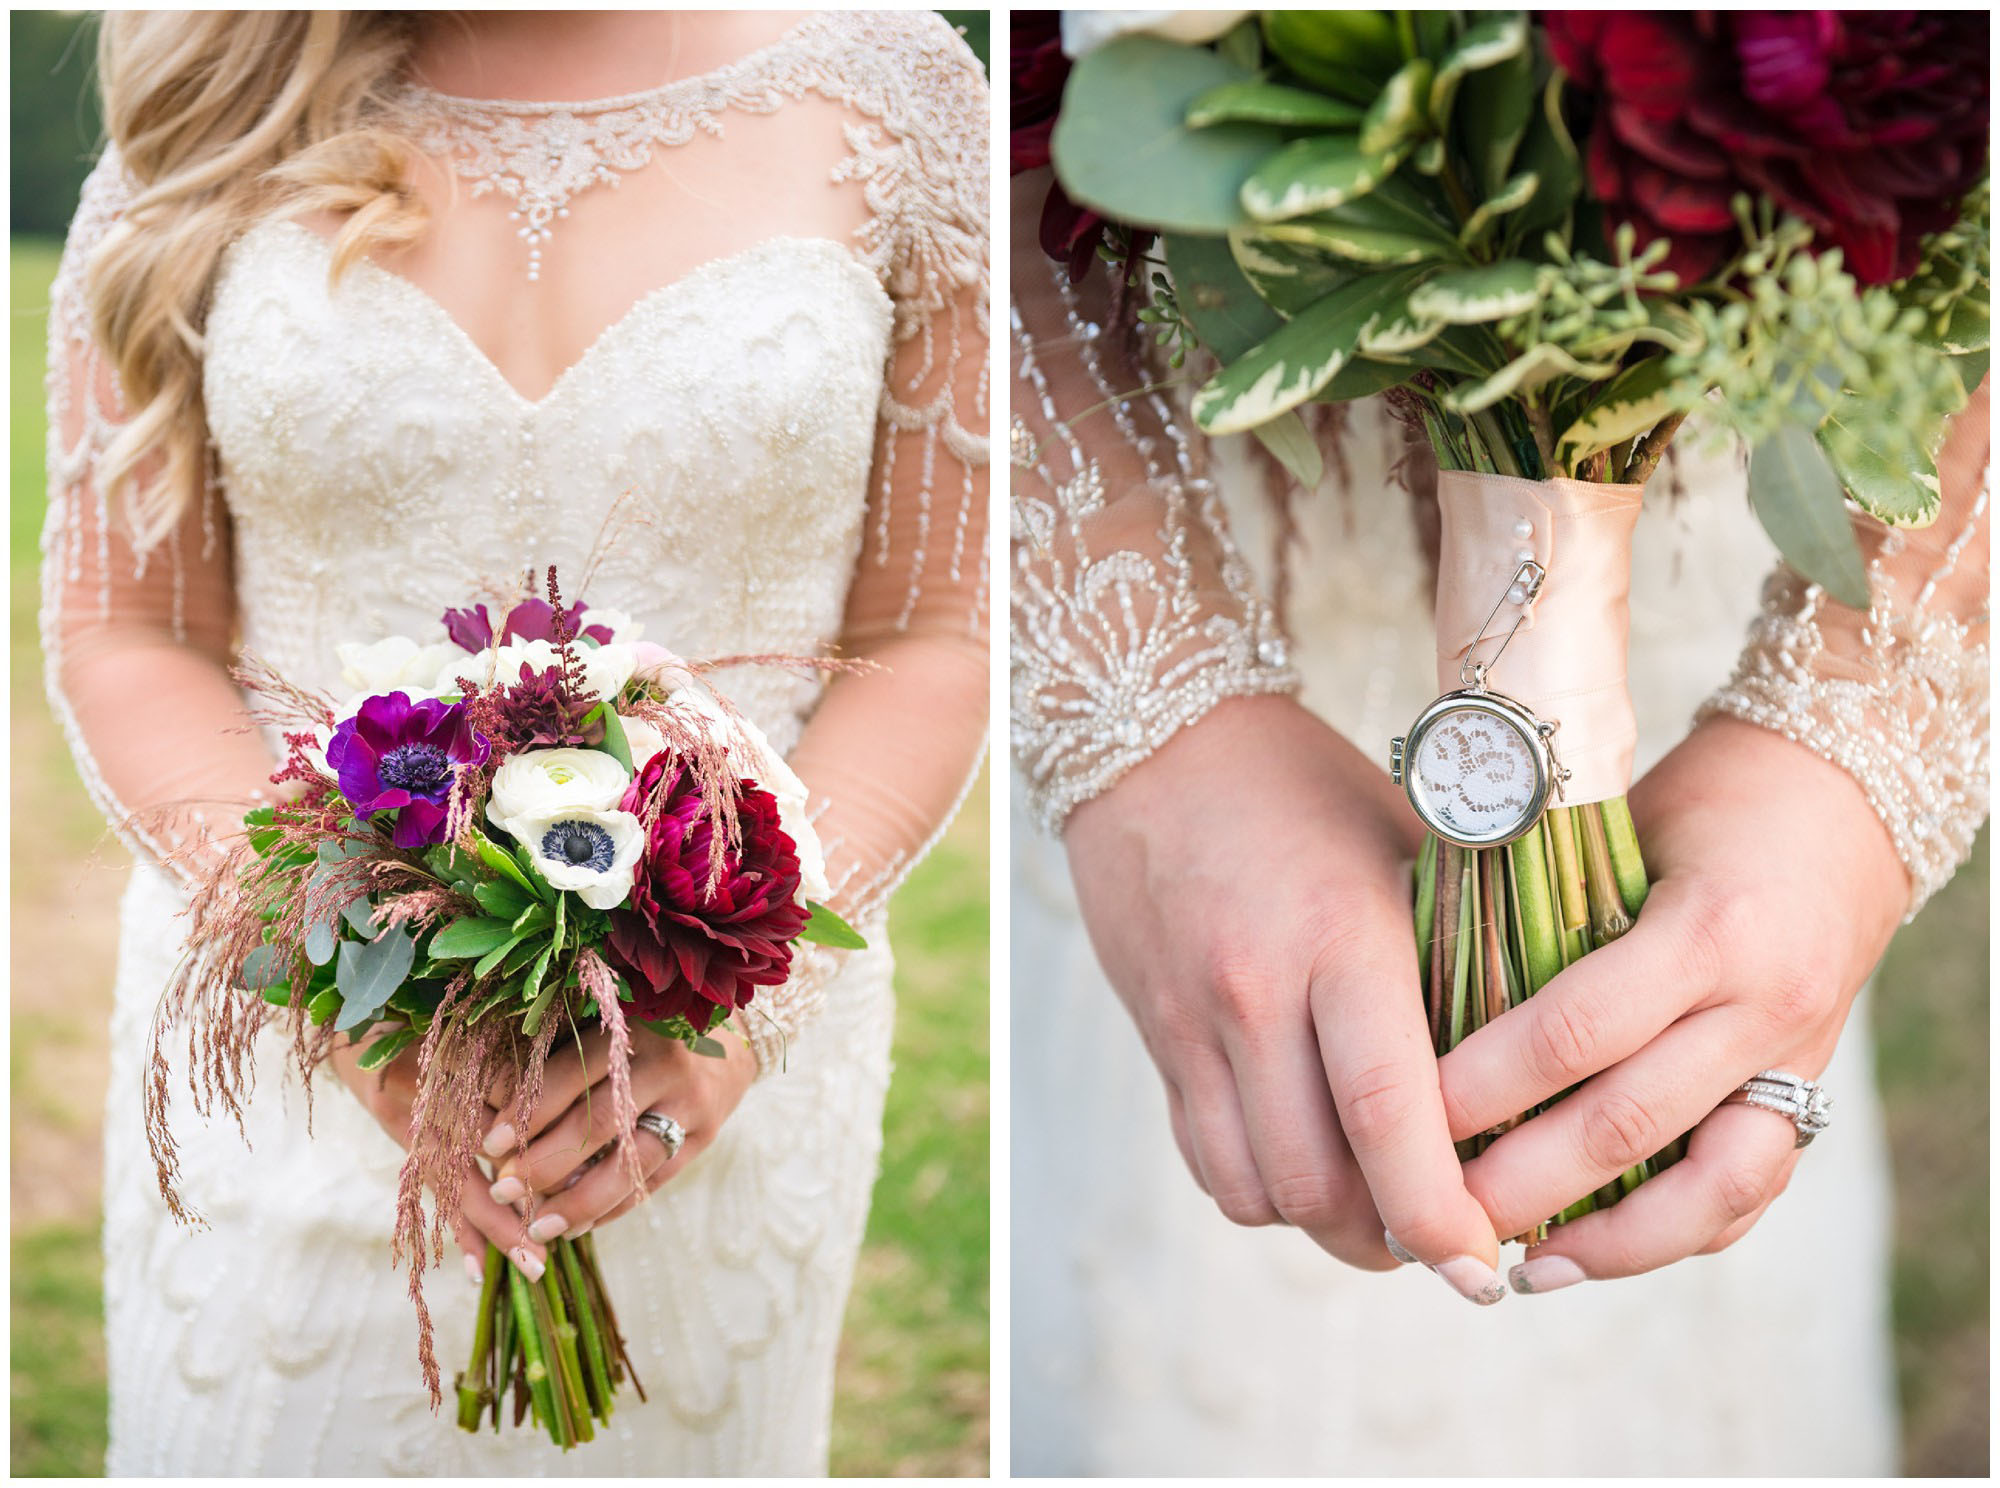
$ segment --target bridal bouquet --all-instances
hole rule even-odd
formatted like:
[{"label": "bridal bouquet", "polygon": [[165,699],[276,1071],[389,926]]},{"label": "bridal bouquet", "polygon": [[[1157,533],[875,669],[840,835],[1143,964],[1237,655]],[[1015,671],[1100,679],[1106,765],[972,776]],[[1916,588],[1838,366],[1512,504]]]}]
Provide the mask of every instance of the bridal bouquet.
[{"label": "bridal bouquet", "polygon": [[[1396,744],[1393,766],[1430,833],[1416,868],[1416,927],[1434,1043],[1441,1054],[1632,924],[1648,879],[1625,802],[1636,730],[1623,673],[1631,536],[1644,483],[1695,408],[1748,443],[1750,502],[1786,560],[1842,603],[1866,608],[1869,584],[1847,503],[1892,525],[1930,522],[1941,500],[1933,458],[1945,421],[1986,374],[1989,314],[1987,14],[1981,12],[1265,12],[1076,12],[1015,20],[1015,169],[1054,164],[1041,244],[1077,278],[1102,260],[1179,367],[1196,347],[1215,365],[1191,400],[1205,432],[1253,434],[1309,489],[1322,472],[1301,408],[1381,393],[1437,454],[1443,530],[1437,597],[1439,698]],[[1670,1150],[1557,1218],[1614,1201],[1674,1155]]]},{"label": "bridal bouquet", "polygon": [[[197,1108],[238,1110],[247,1096],[251,1041],[273,1009],[283,1009],[305,1075],[345,1039],[361,1044],[361,1069],[414,1059],[416,1091],[394,1235],[420,1321],[420,1363],[435,1406],[442,1397],[421,1273],[439,1258],[486,1131],[488,1090],[510,1084],[521,1131],[557,1043],[600,1028],[608,1040],[611,1099],[598,1158],[623,1164],[643,1191],[629,1076],[634,1024],[719,1056],[714,1030],[731,1016],[757,1016],[756,991],[786,981],[800,940],[851,948],[864,942],[821,902],[830,893],[803,786],[755,727],[624,616],[563,603],[551,568],[546,599],[525,599],[496,625],[484,605],[447,612],[431,638],[393,637],[339,647],[344,698],[314,695],[254,667],[242,679],[268,700],[289,752],[273,779],[289,799],[247,815],[247,835],[197,887],[187,953],[156,1017],[146,1118],[164,1193],[182,1218],[162,1040],[172,1023],[185,1022]],[[552,1241],[544,1275],[533,1283],[489,1244],[470,1364],[458,1380],[459,1425],[476,1431],[489,1411],[496,1431],[510,1385],[515,1425],[528,1413],[564,1449],[591,1438],[632,1366],[588,1236]]]}]

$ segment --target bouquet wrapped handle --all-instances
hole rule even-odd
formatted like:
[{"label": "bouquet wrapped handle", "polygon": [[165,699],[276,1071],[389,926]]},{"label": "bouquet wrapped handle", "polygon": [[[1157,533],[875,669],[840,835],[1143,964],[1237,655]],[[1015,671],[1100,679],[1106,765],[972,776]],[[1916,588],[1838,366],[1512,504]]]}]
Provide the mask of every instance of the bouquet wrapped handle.
[{"label": "bouquet wrapped handle", "polygon": [[1531,610],[1489,673],[1487,684],[1561,726],[1555,742],[1569,772],[1564,801],[1572,806],[1622,797],[1630,786],[1637,730],[1627,677],[1628,609],[1632,539],[1644,487],[1560,479],[1537,480],[1483,473],[1442,471],[1438,483],[1442,535],[1436,595],[1437,679],[1441,692],[1461,688],[1461,664],[1483,639],[1488,657],[1522,613],[1517,603],[1496,605],[1526,557],[1542,565],[1547,574]]}]

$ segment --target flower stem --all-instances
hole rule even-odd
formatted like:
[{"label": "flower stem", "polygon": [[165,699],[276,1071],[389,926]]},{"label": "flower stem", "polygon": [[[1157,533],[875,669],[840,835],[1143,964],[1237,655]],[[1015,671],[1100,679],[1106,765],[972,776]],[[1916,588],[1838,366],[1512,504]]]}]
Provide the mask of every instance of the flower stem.
[{"label": "flower stem", "polygon": [[1441,843],[1438,855],[1438,904],[1431,964],[1431,1033],[1434,1050],[1440,1057],[1452,1048],[1446,993],[1446,976],[1456,976],[1461,905],[1464,850],[1453,844]]},{"label": "flower stem", "polygon": [[593,1439],[594,1432],[577,1349],[578,1329],[567,1316],[555,1266],[547,1267],[538,1286],[540,1304],[537,1316],[544,1315],[553,1344],[559,1404],[567,1415],[570,1434],[575,1442],[586,1442]]},{"label": "flower stem", "polygon": [[1519,918],[1523,964],[1527,982],[1524,995],[1532,995],[1561,972],[1563,961],[1552,894],[1546,871],[1545,823],[1537,823],[1534,829],[1511,845],[1510,852]]},{"label": "flower stem", "polygon": [[1636,918],[1648,894],[1649,886],[1635,827],[1626,799],[1622,796],[1603,802],[1601,808],[1612,869],[1627,911]]},{"label": "flower stem", "polygon": [[567,1446],[573,1444],[564,1435],[566,1423],[558,1417],[551,1379],[551,1370],[543,1348],[543,1335],[537,1324],[534,1289],[515,1265],[508,1265],[507,1272],[516,1330],[525,1364],[524,1372],[536,1415],[558,1445]]},{"label": "flower stem", "polygon": [[1593,807],[1585,807],[1578,814],[1582,827],[1583,863],[1586,894],[1589,906],[1593,943],[1600,947],[1620,937],[1630,929],[1632,923],[1611,868],[1610,855],[1602,814]]},{"label": "flower stem", "polygon": [[1417,945],[1420,962],[1427,958],[1436,916],[1438,883],[1436,863],[1438,840],[1427,833],[1420,848],[1415,870],[1415,910]]},{"label": "flower stem", "polygon": [[598,1323],[595,1301],[586,1285],[574,1242],[559,1239],[555,1248],[559,1254],[565,1287],[581,1331],[584,1359],[589,1371],[588,1381],[593,1397],[593,1411],[600,1420],[607,1420],[612,1412],[613,1387],[605,1351],[605,1342]]},{"label": "flower stem", "polygon": [[498,1249],[489,1242],[484,1259],[484,1271],[470,1359],[458,1382],[458,1425],[466,1431],[477,1432],[488,1399],[490,1358],[501,1272],[506,1263]]}]

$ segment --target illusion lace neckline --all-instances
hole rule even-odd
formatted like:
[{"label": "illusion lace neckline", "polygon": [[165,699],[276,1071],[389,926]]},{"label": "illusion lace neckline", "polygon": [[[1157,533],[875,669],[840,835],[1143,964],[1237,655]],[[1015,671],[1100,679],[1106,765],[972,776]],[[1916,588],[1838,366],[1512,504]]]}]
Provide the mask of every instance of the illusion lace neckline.
[{"label": "illusion lace neckline", "polygon": [[650,88],[588,100],[526,100],[481,98],[449,93],[406,77],[399,86],[404,101],[458,115],[497,114],[528,116],[551,114],[596,114],[637,107],[672,103],[681,93],[703,93],[719,83],[756,70],[800,41],[825,17],[817,11],[801,18],[768,42],[736,58],[705,71],[676,78]]}]

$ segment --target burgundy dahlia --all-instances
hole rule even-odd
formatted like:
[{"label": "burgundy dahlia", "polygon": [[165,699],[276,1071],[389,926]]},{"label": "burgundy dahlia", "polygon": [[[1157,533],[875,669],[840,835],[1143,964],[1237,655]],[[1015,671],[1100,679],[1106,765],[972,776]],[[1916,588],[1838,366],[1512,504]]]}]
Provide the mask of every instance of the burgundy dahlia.
[{"label": "burgundy dahlia", "polygon": [[430,698],[412,702],[402,691],[367,698],[356,715],[337,725],[325,752],[343,795],[362,821],[384,811],[395,811],[394,845],[408,850],[445,841],[448,798],[458,768],[483,765],[490,756],[490,742],[473,728],[465,706]]},{"label": "burgundy dahlia", "polygon": [[633,781],[621,803],[623,810],[640,814],[664,778],[668,783],[658,818],[652,823],[627,906],[611,912],[606,958],[631,984],[635,1015],[651,1021],[681,1016],[704,1032],[719,1017],[748,1005],[759,987],[781,984],[789,976],[793,942],[810,916],[800,896],[800,868],[793,840],[782,830],[775,798],[746,779],[735,802],[742,840],[740,852],[728,855],[714,892],[707,890],[716,842],[695,775],[662,753],[654,757]]},{"label": "burgundy dahlia", "polygon": [[1643,244],[1665,236],[1673,246],[1667,265],[1688,286],[1717,272],[1742,243],[1729,203],[1739,191],[1762,196],[1807,223],[1824,246],[1841,248],[1847,268],[1864,284],[1892,283],[1917,269],[1922,237],[1953,224],[1960,200],[1987,171],[1989,16],[1973,11],[1780,12],[1573,11],[1545,13],[1552,55],[1585,99],[1586,160],[1591,186],[1612,223],[1631,222]]}]

